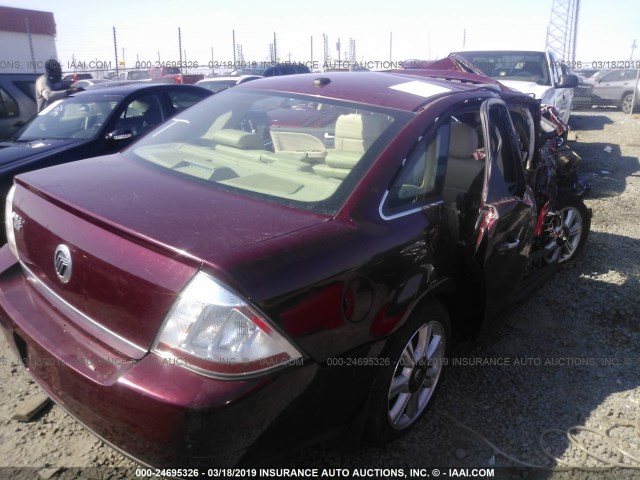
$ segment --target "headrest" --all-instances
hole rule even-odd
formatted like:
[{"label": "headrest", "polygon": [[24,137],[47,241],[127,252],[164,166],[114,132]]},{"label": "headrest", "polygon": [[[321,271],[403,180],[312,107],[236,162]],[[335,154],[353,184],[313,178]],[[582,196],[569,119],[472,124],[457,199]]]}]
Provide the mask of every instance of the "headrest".
[{"label": "headrest", "polygon": [[479,147],[478,135],[475,129],[468,124],[456,122],[451,124],[451,133],[449,147],[449,157],[466,158],[471,159],[474,153]]},{"label": "headrest", "polygon": [[144,122],[148,125],[154,126],[160,124],[162,121],[162,117],[161,113],[157,108],[151,107],[144,114],[143,118]]},{"label": "headrest", "polygon": [[366,140],[372,143],[382,132],[388,126],[389,122],[386,118],[380,115],[360,114],[345,114],[338,117],[336,121],[335,132],[335,136],[347,139]]},{"label": "headrest", "polygon": [[264,145],[261,138],[258,134],[231,129],[222,129],[213,133],[210,139],[220,144],[242,149],[264,149]]}]

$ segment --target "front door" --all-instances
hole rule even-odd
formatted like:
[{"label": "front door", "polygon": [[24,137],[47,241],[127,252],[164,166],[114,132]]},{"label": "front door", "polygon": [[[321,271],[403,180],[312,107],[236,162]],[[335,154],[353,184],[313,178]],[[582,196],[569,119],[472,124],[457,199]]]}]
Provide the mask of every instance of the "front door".
[{"label": "front door", "polygon": [[535,227],[535,204],[532,193],[525,181],[524,171],[513,125],[506,105],[499,99],[490,99],[483,103],[481,110],[481,117],[486,150],[484,183],[481,204],[480,216],[474,233],[476,241],[476,261],[482,270],[485,289],[485,313],[487,319],[493,317],[503,309],[522,284],[533,239]]}]

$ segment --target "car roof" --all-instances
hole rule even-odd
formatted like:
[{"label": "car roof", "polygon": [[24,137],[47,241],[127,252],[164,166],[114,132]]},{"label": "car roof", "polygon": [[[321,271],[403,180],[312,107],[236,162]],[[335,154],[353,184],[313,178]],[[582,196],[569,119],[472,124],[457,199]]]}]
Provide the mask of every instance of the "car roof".
[{"label": "car roof", "polygon": [[154,84],[144,83],[137,83],[122,85],[115,85],[111,86],[100,83],[95,85],[102,88],[93,88],[73,94],[72,96],[92,96],[103,96],[107,95],[112,96],[125,96],[129,94],[144,91],[152,92],[169,88],[174,89],[194,90],[201,91],[207,91],[206,89],[192,85],[187,85],[163,83]]},{"label": "car roof", "polygon": [[495,53],[499,52],[504,53],[533,54],[555,53],[550,50],[540,49],[542,50],[518,49],[485,49],[473,50],[462,50],[451,52],[453,54],[472,54],[491,53]]},{"label": "car roof", "polygon": [[204,83],[220,81],[226,81],[233,80],[238,81],[242,79],[249,78],[263,78],[262,76],[254,75],[227,75],[223,76],[210,77],[206,78],[195,83]]},{"label": "car roof", "polygon": [[[436,98],[459,93],[491,89],[496,92],[500,89],[494,84],[486,83],[484,77],[472,75],[459,76],[452,72],[442,72],[442,78],[395,72],[333,72],[302,74],[269,77],[256,82],[247,82],[233,87],[237,93],[246,89],[284,92],[292,94],[304,94],[323,98],[341,100],[409,111],[416,111],[424,104]],[[325,83],[322,87],[313,84],[318,78],[318,83]]]}]

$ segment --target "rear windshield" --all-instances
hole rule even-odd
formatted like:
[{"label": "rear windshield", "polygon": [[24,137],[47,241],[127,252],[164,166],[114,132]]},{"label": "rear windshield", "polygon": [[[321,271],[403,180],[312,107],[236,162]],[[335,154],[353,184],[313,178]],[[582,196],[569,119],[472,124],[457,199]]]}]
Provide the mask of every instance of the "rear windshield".
[{"label": "rear windshield", "polygon": [[323,213],[334,214],[388,142],[412,114],[347,103],[318,101],[316,97],[294,96],[276,93],[267,93],[235,88],[221,92],[183,112],[127,150],[129,154],[176,174],[244,195]]},{"label": "rear windshield", "polygon": [[543,52],[496,51],[484,51],[480,52],[457,52],[456,54],[472,64],[486,75],[498,80],[508,80],[533,82],[542,85],[551,85],[547,63],[546,56]]}]

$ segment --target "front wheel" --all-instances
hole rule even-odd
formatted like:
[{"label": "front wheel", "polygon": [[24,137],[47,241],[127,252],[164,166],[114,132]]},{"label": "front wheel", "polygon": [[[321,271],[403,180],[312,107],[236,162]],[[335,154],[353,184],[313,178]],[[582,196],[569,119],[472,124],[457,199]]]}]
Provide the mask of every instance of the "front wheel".
[{"label": "front wheel", "polygon": [[430,302],[417,309],[403,328],[397,332],[386,349],[389,365],[382,368],[378,375],[372,392],[371,405],[367,428],[367,437],[373,444],[383,444],[402,435],[410,429],[430,405],[442,374],[450,336],[450,326],[448,313],[440,303]]},{"label": "front wheel", "polygon": [[544,248],[546,252],[545,259],[548,263],[562,263],[570,260],[579,254],[583,249],[589,233],[590,229],[591,214],[580,198],[560,198],[555,207],[557,214],[551,218],[547,227],[547,239]]},{"label": "front wheel", "polygon": [[[624,113],[628,114],[632,112],[632,108],[635,110],[634,106],[632,107],[633,103],[633,93],[629,93],[623,97],[621,108]],[[636,104],[638,100],[636,96]]]}]

